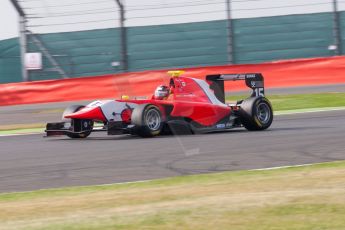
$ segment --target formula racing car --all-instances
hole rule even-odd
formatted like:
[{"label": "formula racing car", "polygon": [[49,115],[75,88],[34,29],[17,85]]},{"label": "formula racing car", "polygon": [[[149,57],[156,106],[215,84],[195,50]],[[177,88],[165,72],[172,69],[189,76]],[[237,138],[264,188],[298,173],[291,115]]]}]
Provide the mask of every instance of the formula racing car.
[{"label": "formula racing car", "polygon": [[[206,76],[204,80],[184,76],[183,71],[168,71],[171,76],[169,85],[160,85],[150,99],[131,99],[125,96],[118,100],[97,100],[85,106],[81,105],[72,105],[64,111],[61,122],[46,124],[46,136],[66,135],[71,138],[85,138],[93,132],[104,131],[109,135],[126,134],[131,134],[143,137],[151,137],[163,134],[182,134],[205,133],[241,127],[254,131],[263,130],[269,128],[273,120],[273,114],[272,107],[269,101],[264,95],[264,80],[262,74],[258,73],[240,74],[218,74]],[[225,102],[224,82],[242,80],[252,90],[251,97],[229,104]]]}]

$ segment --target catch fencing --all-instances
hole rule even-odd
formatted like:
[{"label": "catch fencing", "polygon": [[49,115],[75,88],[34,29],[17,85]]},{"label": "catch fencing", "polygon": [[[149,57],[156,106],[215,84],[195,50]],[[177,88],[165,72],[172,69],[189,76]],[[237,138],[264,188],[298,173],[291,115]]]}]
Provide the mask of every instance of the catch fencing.
[{"label": "catch fencing", "polygon": [[[24,14],[21,25],[24,29],[21,34],[21,39],[17,38],[0,41],[0,83],[17,82],[24,80],[41,80],[90,76],[155,69],[166,69],[186,67],[268,62],[275,60],[342,55],[345,48],[345,12],[341,11],[345,4],[343,0],[337,0],[337,9],[333,8],[335,1],[327,0],[280,1],[258,0],[229,0],[230,6],[223,1],[165,1],[165,3],[143,4],[128,0],[120,12],[122,1],[105,0],[97,1],[93,0],[65,1],[22,0],[18,2]],[[43,68],[29,71],[21,68],[23,53],[43,53]]]}]

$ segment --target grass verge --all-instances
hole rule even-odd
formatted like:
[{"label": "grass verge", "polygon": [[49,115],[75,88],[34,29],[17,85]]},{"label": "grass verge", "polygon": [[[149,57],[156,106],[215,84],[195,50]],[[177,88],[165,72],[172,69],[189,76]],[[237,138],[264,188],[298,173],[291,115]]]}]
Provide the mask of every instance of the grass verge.
[{"label": "grass verge", "polygon": [[43,132],[45,128],[45,124],[41,123],[34,123],[32,124],[14,124],[4,125],[0,125],[0,135],[9,135],[20,134],[35,133],[39,133]]},{"label": "grass verge", "polygon": [[56,189],[22,193],[0,194],[0,229],[133,229],[253,229],[345,229],[345,176],[345,162],[335,162],[309,166],[263,171],[245,171],[187,176],[137,183],[101,186],[78,187],[62,189]]},{"label": "grass verge", "polygon": [[30,129],[23,128],[19,128],[21,129],[5,130],[0,130],[0,135],[8,135],[25,134],[42,133],[44,132],[44,128],[28,128]]}]

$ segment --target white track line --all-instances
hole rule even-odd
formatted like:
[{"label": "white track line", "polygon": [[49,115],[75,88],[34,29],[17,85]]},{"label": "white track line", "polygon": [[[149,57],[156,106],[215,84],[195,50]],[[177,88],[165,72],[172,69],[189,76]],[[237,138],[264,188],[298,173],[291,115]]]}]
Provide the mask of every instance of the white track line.
[{"label": "white track line", "polygon": [[300,109],[294,110],[278,111],[274,113],[275,116],[288,115],[298,114],[309,113],[321,112],[338,111],[345,110],[345,107],[324,107],[326,108],[310,109]]},{"label": "white track line", "polygon": [[313,164],[306,164],[290,165],[284,166],[270,167],[266,168],[252,169],[247,171],[263,171],[276,170],[280,169],[293,168],[302,167],[315,165],[320,164],[322,163],[315,163]]}]

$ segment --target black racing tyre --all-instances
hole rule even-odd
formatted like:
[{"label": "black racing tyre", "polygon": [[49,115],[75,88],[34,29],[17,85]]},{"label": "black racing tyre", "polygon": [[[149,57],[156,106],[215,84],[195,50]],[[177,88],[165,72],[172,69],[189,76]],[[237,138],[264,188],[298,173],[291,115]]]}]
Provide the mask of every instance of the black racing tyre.
[{"label": "black racing tyre", "polygon": [[[70,105],[72,106],[68,106],[64,111],[62,117],[62,121],[67,123],[71,123],[71,128],[73,127],[75,120],[76,119],[65,118],[65,114],[66,115],[76,112],[85,107],[86,106],[80,105]],[[92,132],[91,130],[83,133],[67,133],[66,135],[71,138],[84,138],[88,137],[91,133]],[[93,121],[89,120],[86,121],[88,122],[92,122],[91,128],[93,125]]]},{"label": "black racing tyre", "polygon": [[135,125],[134,129],[134,133],[142,137],[153,137],[159,135],[162,131],[164,124],[162,114],[160,110],[157,106],[150,104],[142,104],[135,107],[133,111],[131,117],[131,121],[133,125]]},{"label": "black racing tyre", "polygon": [[76,112],[85,107],[86,106],[80,105],[71,105],[67,107],[64,111],[62,115],[62,121],[65,122],[71,122],[71,119],[69,118],[65,118],[66,115]]},{"label": "black racing tyre", "polygon": [[241,103],[241,107],[239,111],[240,119],[240,120],[244,127],[248,130],[255,131],[264,130],[270,127],[273,121],[273,110],[271,104],[267,98],[263,97],[252,97],[247,99],[246,99]]}]

